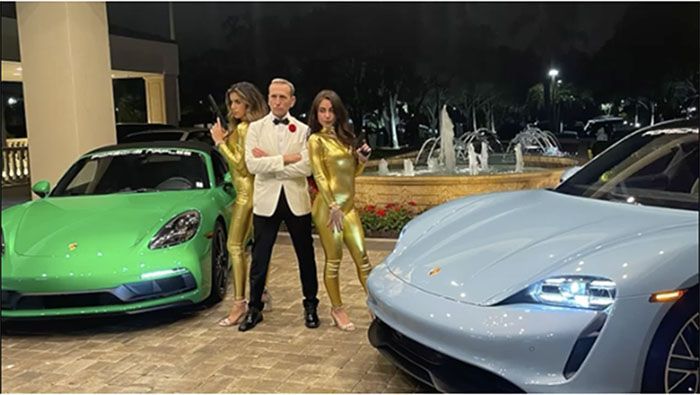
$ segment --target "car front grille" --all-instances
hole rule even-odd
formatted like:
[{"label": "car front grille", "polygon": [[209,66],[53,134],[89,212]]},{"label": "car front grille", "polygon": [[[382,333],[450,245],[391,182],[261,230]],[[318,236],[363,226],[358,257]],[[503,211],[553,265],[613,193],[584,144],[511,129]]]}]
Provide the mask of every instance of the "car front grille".
[{"label": "car front grille", "polygon": [[496,392],[500,393],[511,392],[523,392],[522,390],[502,377],[478,367],[461,361],[439,352],[418,342],[395,330],[379,319],[375,319],[371,325],[368,334],[371,344],[393,363],[420,381],[443,392],[479,392],[483,393]]},{"label": "car front grille", "polygon": [[25,293],[9,290],[2,290],[2,310],[29,310],[92,307],[119,305],[162,298],[190,291],[196,288],[196,283],[191,273],[187,272],[181,275],[167,278],[143,281],[125,284],[111,289],[99,290],[92,292],[58,293]]}]

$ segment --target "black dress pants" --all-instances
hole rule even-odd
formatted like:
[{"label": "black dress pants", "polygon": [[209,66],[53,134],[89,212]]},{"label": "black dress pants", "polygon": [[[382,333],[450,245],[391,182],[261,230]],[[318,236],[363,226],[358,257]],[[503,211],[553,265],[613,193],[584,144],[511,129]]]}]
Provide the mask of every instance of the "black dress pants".
[{"label": "black dress pants", "polygon": [[289,207],[285,195],[283,188],[276,209],[271,218],[253,214],[253,225],[254,241],[252,251],[252,262],[250,272],[250,296],[249,307],[262,310],[263,305],[261,301],[273,248],[281,222],[284,221],[291,237],[298,262],[304,300],[303,303],[305,308],[318,306],[318,283],[311,227],[312,220],[310,214],[299,216],[294,215]]}]

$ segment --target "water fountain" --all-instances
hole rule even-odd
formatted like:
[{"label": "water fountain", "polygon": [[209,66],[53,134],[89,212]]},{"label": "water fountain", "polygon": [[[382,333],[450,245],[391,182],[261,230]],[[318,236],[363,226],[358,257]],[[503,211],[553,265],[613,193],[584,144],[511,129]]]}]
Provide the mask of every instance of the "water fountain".
[{"label": "water fountain", "polygon": [[527,127],[513,138],[508,145],[507,151],[510,151],[515,145],[520,144],[523,151],[531,153],[534,152],[548,156],[564,156],[560,143],[554,134],[547,130],[542,130],[527,124]]},{"label": "water fountain", "polygon": [[515,146],[515,150],[516,164],[515,171],[518,172],[522,172],[524,168],[524,162],[522,150],[522,145],[518,142]]},{"label": "water fountain", "polygon": [[441,112],[440,127],[440,144],[441,142],[440,154],[446,169],[449,173],[454,173],[456,166],[456,154],[454,148],[454,126],[447,112],[445,104]]},{"label": "water fountain", "polygon": [[415,173],[412,161],[409,159],[404,159],[403,162],[403,175],[406,176],[413,176],[416,174]]},{"label": "water fountain", "polygon": [[429,171],[436,171],[438,168],[438,162],[437,158],[428,158],[427,165]]},{"label": "water fountain", "polygon": [[388,162],[384,159],[380,159],[380,160],[378,163],[378,174],[381,175],[388,175],[389,172],[388,167]]},{"label": "water fountain", "polygon": [[[364,174],[357,178],[355,200],[358,207],[368,204],[406,203],[414,200],[419,208],[428,208],[462,196],[510,190],[546,188],[557,186],[563,170],[578,164],[575,159],[559,156],[543,156],[554,151],[552,147],[559,147],[556,138],[547,131],[526,130],[510,143],[505,153],[493,132],[482,128],[454,139],[453,125],[443,106],[440,125],[440,136],[427,139],[413,160],[404,156],[386,160],[370,161]],[[538,150],[527,149],[534,145]]]},{"label": "water fountain", "polygon": [[489,169],[489,147],[487,142],[482,140],[481,145],[480,160],[482,169],[486,171],[490,170]]},{"label": "water fountain", "polygon": [[472,143],[468,143],[467,147],[468,167],[470,176],[471,175],[477,175],[479,172],[479,166],[477,160],[477,156],[475,150],[475,149]]}]

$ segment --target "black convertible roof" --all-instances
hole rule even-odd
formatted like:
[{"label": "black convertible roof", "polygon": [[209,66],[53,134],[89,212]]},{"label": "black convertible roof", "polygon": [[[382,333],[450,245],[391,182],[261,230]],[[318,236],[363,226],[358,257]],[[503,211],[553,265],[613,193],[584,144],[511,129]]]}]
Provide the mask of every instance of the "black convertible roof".
[{"label": "black convertible roof", "polygon": [[117,144],[101,147],[84,154],[89,155],[101,152],[106,152],[124,149],[137,149],[141,148],[146,149],[152,148],[169,149],[187,149],[203,151],[211,155],[217,149],[212,145],[194,141],[155,141],[153,142],[141,142],[133,143]]}]

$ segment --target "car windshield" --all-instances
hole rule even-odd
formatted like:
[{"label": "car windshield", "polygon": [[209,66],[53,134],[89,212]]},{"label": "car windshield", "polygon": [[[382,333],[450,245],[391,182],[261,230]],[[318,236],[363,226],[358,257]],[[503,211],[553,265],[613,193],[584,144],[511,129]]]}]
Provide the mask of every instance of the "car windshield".
[{"label": "car windshield", "polygon": [[51,196],[106,195],[104,194],[152,192],[171,190],[184,190],[208,188],[209,184],[206,166],[203,155],[199,153],[180,149],[128,149],[115,151],[99,152],[82,158],[74,164],[58,183]]},{"label": "car windshield", "polygon": [[683,126],[674,126],[662,127],[635,134],[621,141],[573,175],[557,188],[557,192],[579,196],[628,203],[691,210],[698,210],[699,141],[697,124],[687,123]]}]

